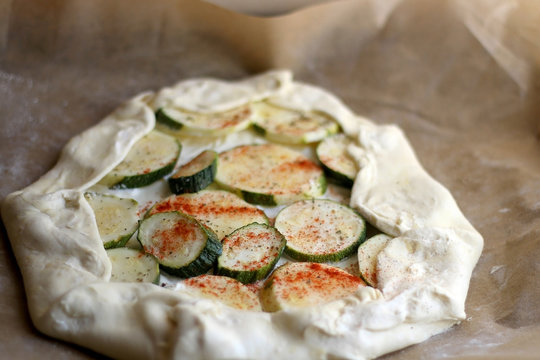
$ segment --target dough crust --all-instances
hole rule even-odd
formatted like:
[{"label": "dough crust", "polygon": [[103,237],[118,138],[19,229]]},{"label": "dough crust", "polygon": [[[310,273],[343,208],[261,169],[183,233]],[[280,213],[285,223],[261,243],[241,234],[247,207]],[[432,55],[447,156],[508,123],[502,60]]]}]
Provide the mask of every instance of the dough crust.
[{"label": "dough crust", "polygon": [[[70,140],[64,149],[56,166],[35,183],[8,196],[2,207],[2,213],[17,261],[22,272],[31,318],[36,327],[45,334],[83,346],[112,357],[123,359],[282,359],[372,358],[422,341],[465,319],[464,305],[472,271],[481,253],[484,240],[463,215],[449,192],[424,171],[401,130],[395,126],[379,126],[353,113],[336,97],[322,89],[293,81],[289,71],[274,71],[236,82],[228,82],[212,79],[197,79],[184,81],[155,93],[146,93],[133,98],[97,125]],[[380,291],[369,287],[360,289],[355,295],[317,307],[273,313],[254,312],[237,310],[207,299],[198,299],[150,284],[109,283],[111,266],[99,236],[93,212],[83,196],[83,191],[94,184],[121,161],[131,146],[155,126],[154,109],[165,104],[173,104],[193,111],[210,112],[220,111],[265,98],[273,103],[294,109],[323,111],[334,117],[355,143],[348,148],[360,167],[352,192],[351,205],[382,231],[395,236],[379,256],[377,269]]]}]

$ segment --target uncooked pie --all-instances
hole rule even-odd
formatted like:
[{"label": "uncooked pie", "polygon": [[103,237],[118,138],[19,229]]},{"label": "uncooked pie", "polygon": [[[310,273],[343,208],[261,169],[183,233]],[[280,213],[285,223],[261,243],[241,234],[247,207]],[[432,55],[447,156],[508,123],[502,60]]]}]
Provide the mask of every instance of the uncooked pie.
[{"label": "uncooked pie", "polygon": [[471,274],[482,249],[482,237],[463,216],[448,190],[426,174],[400,128],[392,125],[378,125],[354,113],[332,94],[318,87],[294,81],[289,71],[275,71],[233,82],[207,78],[187,80],[154,93],[144,93],[128,101],[100,123],[69,141],[55,167],[31,186],[9,195],[1,210],[25,284],[32,321],[40,331],[116,358],[262,359],[371,358],[414,344],[441,332],[465,318],[464,305]]}]

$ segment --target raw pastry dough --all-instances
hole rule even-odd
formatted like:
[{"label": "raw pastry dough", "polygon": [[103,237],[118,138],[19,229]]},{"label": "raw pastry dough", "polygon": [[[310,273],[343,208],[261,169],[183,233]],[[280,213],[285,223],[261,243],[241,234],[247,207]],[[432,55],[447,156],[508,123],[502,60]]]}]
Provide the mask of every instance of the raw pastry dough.
[{"label": "raw pastry dough", "polygon": [[[357,359],[372,358],[422,341],[465,319],[464,304],[472,271],[481,253],[483,239],[464,217],[449,192],[423,170],[401,130],[394,126],[379,126],[354,114],[334,96],[319,88],[295,82],[288,71],[273,71],[238,82],[228,82],[211,79],[188,80],[154,94],[148,93],[135,97],[97,125],[72,139],[65,147],[56,166],[34,184],[7,197],[2,207],[2,213],[17,261],[22,271],[32,322],[45,334],[78,344],[115,358],[139,359],[249,359],[319,359],[334,358]],[[377,268],[380,291],[369,287],[361,288],[355,295],[317,307],[270,313],[237,310],[207,299],[200,299],[149,284],[109,283],[111,265],[101,242],[92,210],[83,196],[83,191],[95,183],[119,163],[134,143],[154,127],[156,107],[169,104],[200,112],[223,111],[261,98],[292,109],[322,111],[335,118],[354,142],[348,149],[360,167],[353,189],[351,202],[369,221],[383,231],[394,236],[379,256]]]}]

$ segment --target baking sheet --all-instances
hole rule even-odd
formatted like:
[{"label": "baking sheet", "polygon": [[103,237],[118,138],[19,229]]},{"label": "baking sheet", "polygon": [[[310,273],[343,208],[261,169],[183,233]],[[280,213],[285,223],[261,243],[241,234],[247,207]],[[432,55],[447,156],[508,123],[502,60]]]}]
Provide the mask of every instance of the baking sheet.
[{"label": "baking sheet", "polygon": [[[524,1],[343,1],[321,4],[281,16],[263,18],[234,13],[200,1],[106,1],[60,0],[48,2],[0,0],[0,174],[0,198],[35,181],[53,165],[66,140],[97,122],[124,100],[142,91],[159,88],[185,78],[207,76],[233,79],[270,68],[291,67],[297,78],[326,88],[342,98],[354,111],[379,123],[397,123],[404,129],[423,164],[432,175],[450,189],[466,216],[485,238],[485,249],[472,277],[466,308],[469,318],[460,325],[421,344],[384,357],[390,359],[538,358],[540,351],[540,281],[538,277],[540,250],[540,5]],[[22,282],[5,235],[2,231],[0,271],[0,340],[0,352],[12,358],[29,358],[38,354],[43,358],[92,358],[98,355],[38,334],[32,327],[26,311]]]}]

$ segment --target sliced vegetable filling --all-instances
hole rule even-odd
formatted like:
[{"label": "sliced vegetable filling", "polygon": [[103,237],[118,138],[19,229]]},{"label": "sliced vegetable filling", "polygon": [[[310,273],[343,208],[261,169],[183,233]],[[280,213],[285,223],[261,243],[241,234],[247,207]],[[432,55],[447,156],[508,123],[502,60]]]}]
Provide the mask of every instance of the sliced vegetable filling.
[{"label": "sliced vegetable filling", "polygon": [[84,195],[89,204],[93,209],[99,233],[105,248],[121,247],[126,244],[137,229],[138,225],[138,205],[137,201],[127,198],[122,198],[111,195],[89,192]]},{"label": "sliced vegetable filling", "polygon": [[326,191],[326,181],[322,169],[316,164],[303,155],[280,145],[272,144],[248,145],[240,146],[224,152],[219,155],[218,169],[215,181],[221,186],[240,195],[248,202],[258,204],[271,206],[291,203],[297,200],[321,196]]},{"label": "sliced vegetable filling", "polygon": [[124,247],[107,250],[107,254],[111,262],[112,268],[110,281],[115,282],[148,282],[158,284],[160,278],[159,265],[156,258],[141,251]]},{"label": "sliced vegetable filling", "polygon": [[202,190],[212,183],[214,180],[217,169],[217,153],[211,150],[207,150],[202,152],[192,160],[183,166],[173,175],[168,180],[169,186],[172,192],[176,194],[189,193],[193,193]]},{"label": "sliced vegetable filling", "polygon": [[219,239],[221,239],[235,230],[253,222],[268,224],[269,221],[263,210],[257,208],[229,192],[221,190],[204,190],[197,193],[189,194],[184,194],[170,197],[156,204],[149,210],[148,214],[150,215],[161,212],[172,211],[179,211],[190,215],[215,232]]},{"label": "sliced vegetable filling", "polygon": [[228,134],[245,129],[251,125],[252,117],[252,111],[249,104],[237,108],[222,112],[216,113],[197,113],[188,111],[181,109],[169,107],[159,109],[156,114],[157,123],[166,126],[160,129],[178,134],[201,136],[219,136]]},{"label": "sliced vegetable filling", "polygon": [[360,274],[367,284],[373,287],[377,287],[378,283],[377,278],[377,259],[378,255],[384,248],[388,242],[393,238],[385,234],[378,234],[366,240],[358,249],[358,257]]},{"label": "sliced vegetable filling", "polygon": [[228,277],[211,275],[203,275],[191,278],[183,282],[186,290],[196,296],[219,301],[226,305],[237,309],[246,310],[260,311],[261,307],[259,299],[255,293],[242,283],[234,279]]},{"label": "sliced vegetable filling", "polygon": [[275,227],[287,238],[286,254],[294,259],[301,261],[324,262],[339,261],[354,253],[365,238],[366,226],[365,221],[359,214],[349,207],[330,200],[315,199],[300,201],[292,204],[280,211],[275,221]]},{"label": "sliced vegetable filling", "polygon": [[156,257],[161,266],[169,273],[185,278],[200,275],[210,270],[217,258],[221,253],[221,244],[214,233],[202,225],[192,217],[179,212],[174,211],[155,214],[143,220],[139,228],[138,239],[146,252]]},{"label": "sliced vegetable filling", "polygon": [[112,188],[134,188],[146,186],[162,178],[173,170],[180,154],[181,148],[181,144],[174,138],[170,136],[154,130],[135,143],[126,156],[123,161],[119,164],[99,182]]},{"label": "sliced vegetable filling", "polygon": [[336,133],[339,129],[338,124],[330,117],[322,113],[314,112],[303,112],[284,108],[264,102],[260,102],[252,105],[255,115],[254,128],[268,139],[276,142],[292,144],[304,144],[316,142],[321,140],[329,135]]},{"label": "sliced vegetable filling", "polygon": [[327,138],[320,142],[316,150],[317,157],[321,163],[326,174],[330,179],[334,180],[339,184],[349,187],[352,187],[354,181],[359,169],[357,164],[348,152],[347,148],[351,143],[351,139],[344,134],[338,134]]},{"label": "sliced vegetable filling", "polygon": [[265,278],[275,265],[279,259],[285,246],[286,241],[284,237],[274,228],[264,224],[252,223],[241,228],[226,236],[222,241],[223,251],[221,255],[218,259],[216,274],[232,277],[243,283],[251,283]]},{"label": "sliced vegetable filling", "polygon": [[357,291],[359,287],[366,286],[361,278],[352,275],[338,268],[323,264],[304,262],[288,263],[276,269],[266,281],[260,295],[263,310],[272,312],[284,309],[292,309],[318,305],[342,298],[352,294]]}]

